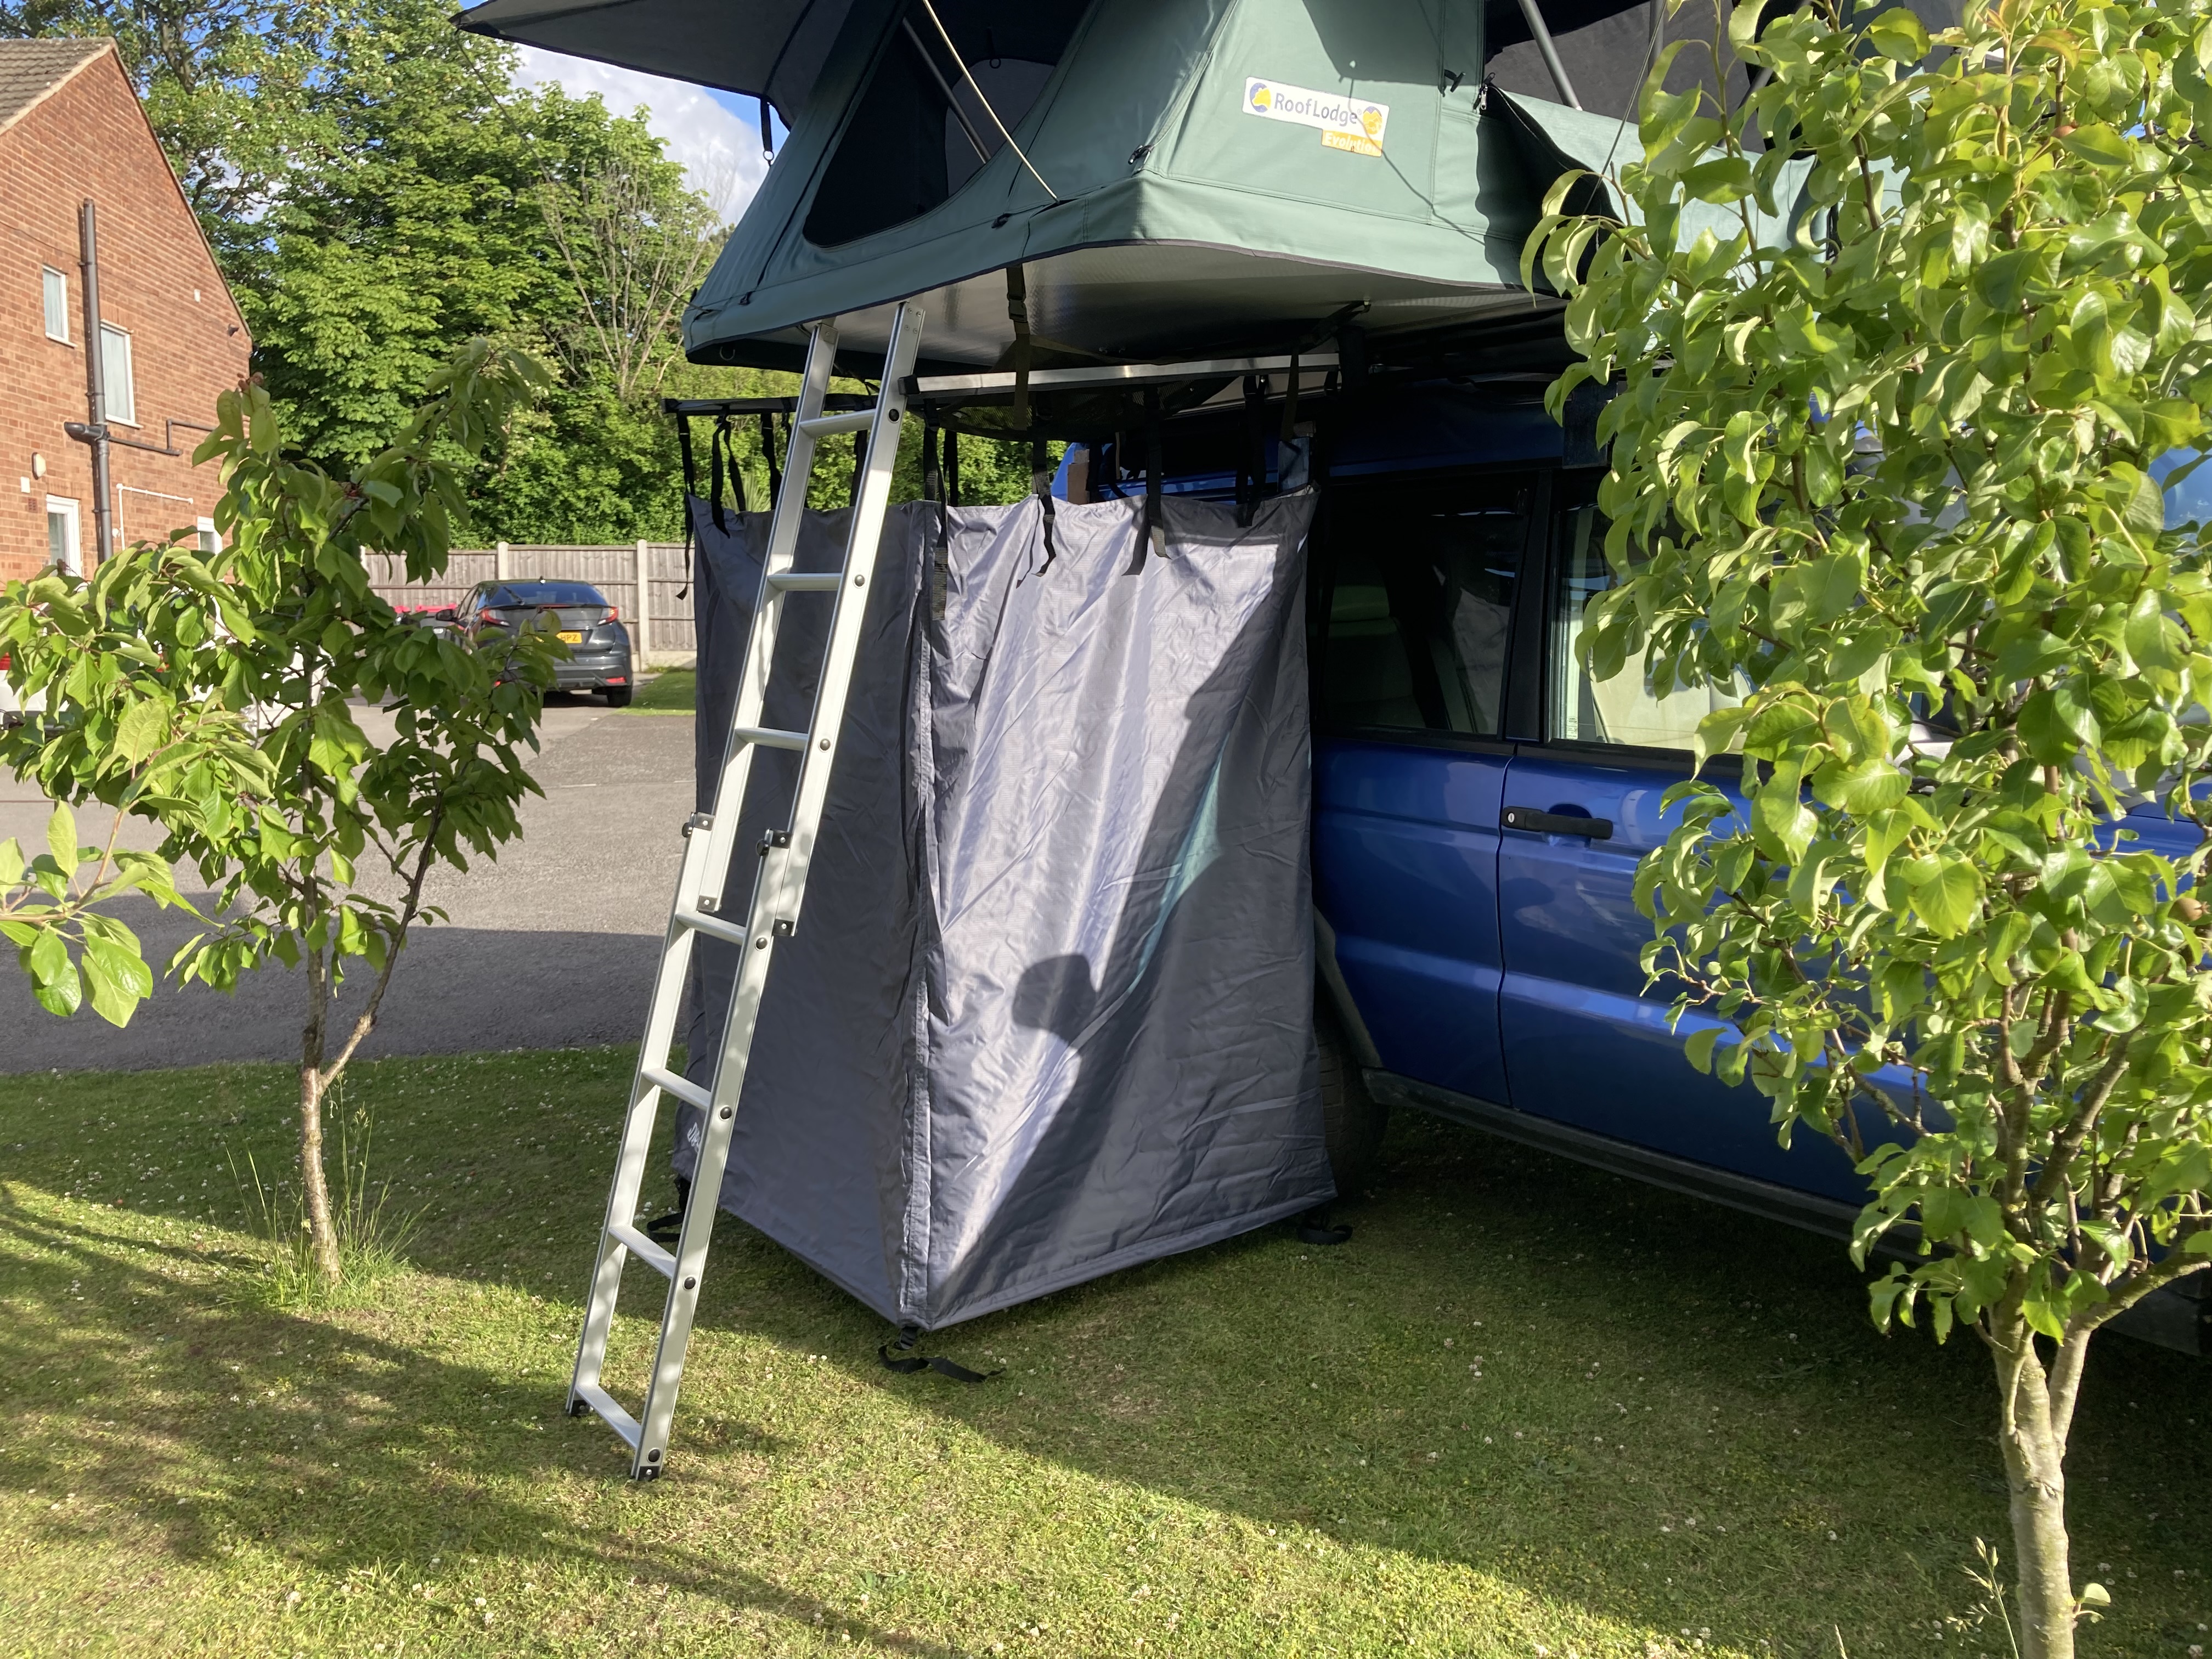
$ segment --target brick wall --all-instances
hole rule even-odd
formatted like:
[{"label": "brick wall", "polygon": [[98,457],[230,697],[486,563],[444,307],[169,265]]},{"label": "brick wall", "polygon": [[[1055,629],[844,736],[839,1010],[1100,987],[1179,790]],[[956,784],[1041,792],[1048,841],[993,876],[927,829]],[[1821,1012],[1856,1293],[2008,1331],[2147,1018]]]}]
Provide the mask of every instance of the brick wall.
[{"label": "brick wall", "polygon": [[[137,425],[114,430],[159,447],[173,441],[185,454],[171,458],[116,445],[111,449],[118,531],[125,545],[210,515],[220,491],[215,466],[192,468],[187,457],[205,433],[168,422],[210,422],[216,396],[246,374],[252,341],[116,58],[111,51],[88,64],[0,136],[0,581],[33,574],[47,561],[46,496],[78,502],[81,554],[88,570],[95,556],[90,451],[63,433],[63,422],[88,419],[77,212],[87,196],[96,202],[103,319],[131,333]],[[70,344],[48,340],[43,321],[41,265],[65,273],[68,284]]]}]

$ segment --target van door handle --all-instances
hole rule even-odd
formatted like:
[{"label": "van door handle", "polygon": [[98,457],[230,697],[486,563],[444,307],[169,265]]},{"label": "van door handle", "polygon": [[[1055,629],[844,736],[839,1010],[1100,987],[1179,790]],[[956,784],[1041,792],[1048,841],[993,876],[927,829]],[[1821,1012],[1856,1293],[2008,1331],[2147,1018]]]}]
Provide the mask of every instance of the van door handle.
[{"label": "van door handle", "polygon": [[1610,819],[1538,811],[1524,807],[1510,806],[1501,809],[1500,827],[1538,834],[1579,836],[1593,840],[1610,840],[1613,835],[1613,824]]}]

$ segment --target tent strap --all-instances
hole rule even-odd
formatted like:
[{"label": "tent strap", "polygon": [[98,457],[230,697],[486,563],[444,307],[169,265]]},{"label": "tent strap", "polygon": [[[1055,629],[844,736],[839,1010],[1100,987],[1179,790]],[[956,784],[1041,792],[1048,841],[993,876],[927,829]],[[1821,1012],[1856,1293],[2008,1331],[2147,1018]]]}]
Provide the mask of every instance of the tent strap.
[{"label": "tent strap", "polygon": [[943,1356],[926,1356],[914,1352],[923,1333],[917,1325],[905,1325],[894,1342],[879,1345],[879,1358],[885,1369],[902,1374],[914,1374],[927,1370],[963,1383],[979,1384],[1003,1373],[1004,1366],[988,1372],[976,1372]]},{"label": "tent strap", "polygon": [[696,473],[688,416],[679,413],[677,417],[684,486],[683,509],[684,538],[684,583],[676,597],[680,600],[688,594],[696,529],[693,502],[697,495]]},{"label": "tent strap", "polygon": [[1030,423],[1030,390],[1032,345],[1026,301],[1024,267],[1018,262],[1006,268],[1007,309],[1013,331],[1012,365],[1015,376],[1012,422],[1017,429],[1026,430]]},{"label": "tent strap", "polygon": [[758,416],[763,451],[768,471],[769,500],[773,501],[781,497],[780,466],[776,458],[777,442],[776,426],[773,412],[763,410]]},{"label": "tent strap", "polygon": [[1046,550],[1046,558],[1035,574],[1041,576],[1049,569],[1056,556],[1054,533],[1054,501],[1051,489],[1053,477],[1047,443],[1042,439],[1035,439],[1031,445],[1032,487],[1041,503],[1042,532]]},{"label": "tent strap", "polygon": [[1164,467],[1159,395],[1157,389],[1148,389],[1145,394],[1146,425],[1146,493],[1142,529],[1129,574],[1141,574],[1149,551],[1165,552],[1162,507],[1162,477]]}]

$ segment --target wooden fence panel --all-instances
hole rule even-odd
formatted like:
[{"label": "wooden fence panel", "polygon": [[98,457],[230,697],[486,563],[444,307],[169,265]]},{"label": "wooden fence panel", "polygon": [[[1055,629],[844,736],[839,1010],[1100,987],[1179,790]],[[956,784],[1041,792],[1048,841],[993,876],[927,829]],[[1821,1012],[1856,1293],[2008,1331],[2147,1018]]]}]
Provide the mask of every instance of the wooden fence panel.
[{"label": "wooden fence panel", "polygon": [[[641,665],[666,665],[688,662],[696,651],[681,544],[647,544],[647,602],[650,607],[650,660],[639,648],[640,599],[636,544],[590,547],[509,545],[503,553],[505,579],[586,581],[599,589],[620,613]],[[403,560],[395,556],[371,555],[366,560],[374,589],[399,609],[437,609],[459,604],[477,585],[499,577],[503,556],[495,550],[453,552],[442,577],[434,583],[408,583]]]}]

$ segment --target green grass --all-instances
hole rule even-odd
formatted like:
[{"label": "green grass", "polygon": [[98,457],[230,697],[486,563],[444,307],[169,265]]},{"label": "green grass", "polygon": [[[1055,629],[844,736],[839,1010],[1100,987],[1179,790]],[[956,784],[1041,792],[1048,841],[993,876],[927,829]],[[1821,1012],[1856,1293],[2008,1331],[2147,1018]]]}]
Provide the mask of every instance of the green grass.
[{"label": "green grass", "polygon": [[691,714],[696,713],[696,671],[690,669],[670,669],[659,672],[638,682],[633,701],[626,712],[635,714]]},{"label": "green grass", "polygon": [[[942,1334],[935,1346],[1007,1374],[979,1389],[879,1368],[880,1322],[763,1239],[724,1221],[691,1353],[670,1477],[632,1486],[613,1436],[561,1410],[629,1055],[594,1051],[384,1062],[355,1071],[395,1207],[417,1215],[410,1267],[325,1312],[284,1312],[250,1292],[258,1259],[228,1161],[283,1167],[292,1084],[281,1066],[0,1079],[0,1655],[556,1655],[1488,1656],[1829,1655],[1838,1627],[1854,1657],[1986,1650],[1933,1638],[1929,1621],[1966,1608],[1973,1536],[2005,1537],[1985,1364],[1972,1346],[1876,1336],[1840,1249],[1425,1121],[1401,1121],[1349,1245],[1319,1249],[1279,1229],[1111,1278]],[[2072,1474],[2079,1559],[2113,1588],[2115,1616],[2086,1637],[2089,1655],[2174,1655],[2207,1639],[2212,1371],[2114,1338],[2092,1363]],[[648,1328],[632,1318],[617,1333],[619,1387],[635,1387]],[[638,1272],[628,1307],[648,1314],[659,1280]]]}]

